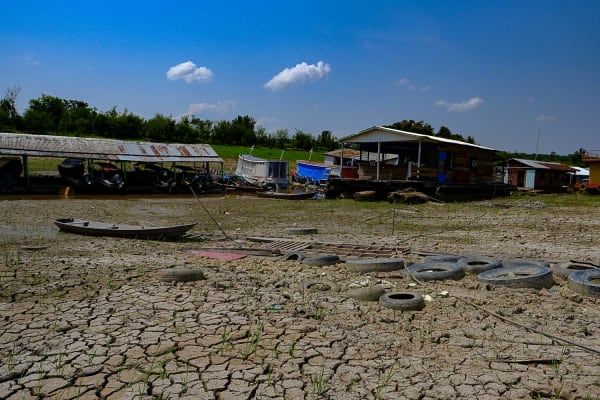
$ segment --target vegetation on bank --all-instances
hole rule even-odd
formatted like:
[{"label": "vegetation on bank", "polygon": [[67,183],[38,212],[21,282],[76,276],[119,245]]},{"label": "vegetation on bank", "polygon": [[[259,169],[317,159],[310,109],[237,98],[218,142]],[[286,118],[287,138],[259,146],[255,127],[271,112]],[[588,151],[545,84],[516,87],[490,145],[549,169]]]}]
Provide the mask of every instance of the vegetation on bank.
[{"label": "vegetation on bank", "polygon": [[[16,109],[16,100],[21,88],[6,89],[5,97],[0,100],[0,131],[70,136],[93,137],[173,143],[206,143],[214,147],[222,158],[232,158],[230,153],[245,154],[249,152],[234,149],[238,146],[248,148],[255,146],[254,155],[267,158],[279,158],[281,151],[285,149],[284,158],[293,161],[307,157],[292,158],[295,150],[307,152],[313,149],[313,160],[321,161],[323,152],[339,148],[340,144],[331,131],[325,130],[316,135],[298,130],[292,134],[286,129],[279,129],[270,134],[250,116],[238,116],[230,121],[224,120],[218,121],[204,120],[191,115],[186,115],[177,120],[170,116],[158,114],[149,119],[142,118],[125,110],[119,113],[115,107],[108,111],[102,112],[80,100],[68,100],[44,94],[40,98],[30,100],[28,109],[21,116]],[[424,121],[404,120],[384,126],[396,129],[472,143],[476,143],[475,138],[470,136],[466,138],[459,134],[451,132],[449,128],[441,126],[436,133],[432,126]],[[582,148],[569,155],[559,155],[555,153],[535,155],[523,153],[499,152],[503,159],[515,158],[536,159],[540,161],[555,161],[570,165],[583,165],[581,161]]]}]

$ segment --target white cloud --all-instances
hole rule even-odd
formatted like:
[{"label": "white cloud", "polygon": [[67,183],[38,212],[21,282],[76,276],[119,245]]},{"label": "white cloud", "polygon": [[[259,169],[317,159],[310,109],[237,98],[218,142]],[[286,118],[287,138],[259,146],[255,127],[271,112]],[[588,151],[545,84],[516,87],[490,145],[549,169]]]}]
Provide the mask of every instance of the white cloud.
[{"label": "white cloud", "polygon": [[214,76],[213,72],[209,69],[205,67],[197,67],[192,61],[188,61],[179,64],[172,67],[167,71],[166,75],[169,80],[179,80],[181,79],[188,83],[197,82],[201,82],[210,80]]},{"label": "white cloud", "polygon": [[331,71],[330,65],[323,62],[324,61],[320,61],[316,64],[307,64],[305,61],[292,68],[286,68],[275,76],[268,82],[264,86],[272,91],[276,91],[301,82],[319,80],[317,79],[322,79],[328,75]]},{"label": "white cloud", "polygon": [[188,110],[188,114],[192,115],[203,112],[222,114],[233,108],[237,105],[237,102],[232,100],[225,101],[221,101],[213,104],[204,102],[200,103],[194,103],[189,105]]},{"label": "white cloud", "polygon": [[543,121],[541,122],[548,121],[553,121],[557,120],[557,117],[553,115],[549,115],[541,114],[536,117],[537,122],[538,121]]},{"label": "white cloud", "polygon": [[446,108],[450,112],[460,112],[473,110],[483,103],[483,99],[479,97],[475,97],[465,101],[450,103],[445,100],[441,100],[436,102],[435,104],[442,107]]},{"label": "white cloud", "polygon": [[395,85],[404,86],[402,85],[407,85],[410,81],[410,80],[406,78],[402,78],[394,82]]}]

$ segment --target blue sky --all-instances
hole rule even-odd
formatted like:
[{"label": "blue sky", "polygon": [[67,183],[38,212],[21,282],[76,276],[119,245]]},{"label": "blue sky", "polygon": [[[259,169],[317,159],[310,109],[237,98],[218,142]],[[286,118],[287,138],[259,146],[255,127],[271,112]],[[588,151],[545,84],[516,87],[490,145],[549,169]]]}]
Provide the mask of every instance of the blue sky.
[{"label": "blue sky", "polygon": [[571,154],[579,148],[600,150],[600,1],[344,1],[222,1],[117,1],[0,1],[0,90],[21,87],[17,105],[23,113],[29,101],[46,94],[66,99],[81,100],[103,112],[115,107],[149,119],[157,113],[175,118],[188,114],[215,121],[249,115],[269,132],[287,128],[291,136],[298,130],[316,135],[330,129],[338,139],[370,127],[410,119],[430,123],[436,131],[443,125],[455,133],[474,137],[479,144],[507,151]]}]

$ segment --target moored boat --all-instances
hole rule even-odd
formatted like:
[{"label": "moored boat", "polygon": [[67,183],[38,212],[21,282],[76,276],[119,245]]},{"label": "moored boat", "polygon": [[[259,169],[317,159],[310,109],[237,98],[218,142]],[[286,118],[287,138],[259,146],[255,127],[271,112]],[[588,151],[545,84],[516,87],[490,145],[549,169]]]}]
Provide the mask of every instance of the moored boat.
[{"label": "moored boat", "polygon": [[179,238],[197,224],[191,224],[168,226],[144,226],[120,224],[115,224],[71,218],[53,220],[53,222],[61,231],[83,235],[98,236],[111,236],[131,238],[164,239],[172,239]]},{"label": "moored boat", "polygon": [[249,185],[263,188],[267,190],[285,189],[289,186],[288,173],[288,162],[285,160],[269,160],[249,155],[239,155],[235,175],[243,178]]}]

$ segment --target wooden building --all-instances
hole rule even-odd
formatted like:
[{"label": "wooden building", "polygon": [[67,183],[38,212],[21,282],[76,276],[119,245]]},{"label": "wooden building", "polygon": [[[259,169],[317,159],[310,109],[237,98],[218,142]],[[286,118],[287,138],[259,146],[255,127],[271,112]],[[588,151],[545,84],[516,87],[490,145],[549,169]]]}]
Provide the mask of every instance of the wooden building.
[{"label": "wooden building", "polygon": [[547,192],[564,192],[569,188],[570,182],[570,178],[569,174],[575,173],[577,169],[555,162],[546,162],[531,160],[513,158],[506,161],[505,174],[506,183],[513,185],[520,189],[537,190]]},{"label": "wooden building", "polygon": [[[495,149],[461,141],[403,131],[379,126],[375,126],[341,139],[342,146],[359,151],[359,157],[354,159],[358,169],[358,182],[353,183],[342,180],[331,184],[338,190],[331,190],[335,194],[341,190],[369,188],[383,192],[411,187],[443,197],[451,193],[460,195],[485,197],[507,192],[502,179],[502,164]],[[394,155],[392,164],[385,155]]]}]

